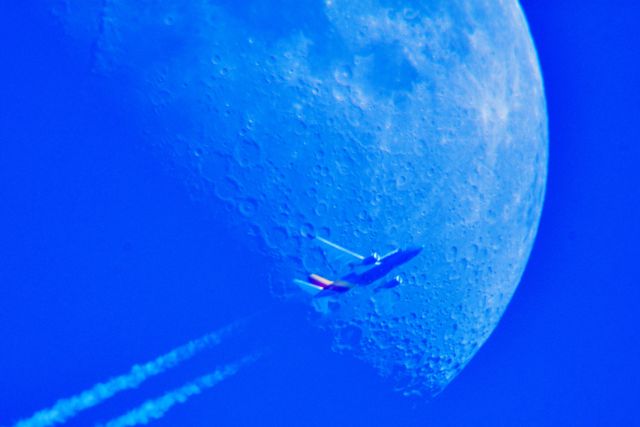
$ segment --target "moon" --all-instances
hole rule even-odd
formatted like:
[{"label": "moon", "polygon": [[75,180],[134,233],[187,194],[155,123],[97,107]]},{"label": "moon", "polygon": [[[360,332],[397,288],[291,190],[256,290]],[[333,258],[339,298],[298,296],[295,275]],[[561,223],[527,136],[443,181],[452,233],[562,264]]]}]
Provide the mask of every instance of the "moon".
[{"label": "moon", "polygon": [[110,0],[100,5],[64,2],[56,10],[70,34],[86,43],[95,72],[122,85],[122,96],[144,130],[146,140],[179,171],[179,175],[239,237],[270,260],[269,277],[254,286],[270,286],[274,298],[298,301],[290,280],[316,271],[331,278],[342,267],[304,235],[317,234],[362,253],[416,245],[425,247],[420,256],[402,268],[403,285],[379,293],[366,286],[353,290],[314,313],[334,335],[334,350],[350,354],[372,366],[406,395],[433,396],[442,390],[463,368],[494,330],[518,285],[534,241],[543,203],[547,165],[547,118],[542,80],[535,49],[521,8],[515,0],[400,1],[396,0],[280,0],[153,2]]}]

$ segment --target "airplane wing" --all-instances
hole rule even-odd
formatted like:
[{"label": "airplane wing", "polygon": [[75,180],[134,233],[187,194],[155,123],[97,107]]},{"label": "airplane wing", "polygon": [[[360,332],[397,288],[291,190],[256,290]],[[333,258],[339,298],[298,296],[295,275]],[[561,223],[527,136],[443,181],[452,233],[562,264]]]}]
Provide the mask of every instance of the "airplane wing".
[{"label": "airplane wing", "polygon": [[328,240],[318,236],[313,237],[320,242],[330,247],[350,256],[359,260],[360,261],[364,261],[366,257],[363,256]]},{"label": "airplane wing", "polygon": [[380,257],[379,262],[383,262],[389,258],[390,257],[400,252],[401,250],[400,248],[396,248],[385,254]]}]

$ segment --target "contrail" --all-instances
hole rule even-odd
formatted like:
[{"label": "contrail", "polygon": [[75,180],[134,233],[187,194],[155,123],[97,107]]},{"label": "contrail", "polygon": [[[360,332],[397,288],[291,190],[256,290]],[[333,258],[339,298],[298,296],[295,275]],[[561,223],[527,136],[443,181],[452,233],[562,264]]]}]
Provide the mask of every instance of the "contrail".
[{"label": "contrail", "polygon": [[58,400],[52,407],[38,411],[29,418],[18,421],[13,427],[47,427],[65,422],[83,411],[99,404],[124,390],[136,388],[143,382],[148,379],[180,364],[204,350],[220,343],[222,338],[237,328],[240,321],[191,341],[151,361],[141,365],[134,365],[128,373],[113,378],[103,383],[99,383],[89,389],[71,397]]},{"label": "contrail", "polygon": [[232,364],[227,365],[197,379],[165,394],[158,398],[148,400],[141,405],[119,417],[109,421],[105,424],[100,424],[95,427],[127,427],[139,425],[145,425],[164,416],[174,405],[185,403],[191,397],[200,394],[206,390],[212,388],[225,379],[235,374],[243,366],[256,360],[258,356],[251,356]]}]

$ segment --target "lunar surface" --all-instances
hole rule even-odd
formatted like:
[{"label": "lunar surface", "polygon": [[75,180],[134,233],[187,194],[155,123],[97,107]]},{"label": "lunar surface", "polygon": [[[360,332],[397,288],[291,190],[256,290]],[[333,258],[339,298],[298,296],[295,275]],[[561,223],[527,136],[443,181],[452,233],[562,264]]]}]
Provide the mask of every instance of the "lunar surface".
[{"label": "lunar surface", "polygon": [[[431,396],[439,392],[459,373],[493,331],[518,285],[533,243],[543,203],[547,162],[547,122],[543,87],[536,54],[522,10],[515,0],[454,0],[414,1],[384,0],[208,0],[151,2],[106,0],[99,5],[77,2],[59,2],[55,9],[71,33],[88,42],[94,71],[127,87],[126,103],[132,111],[138,110],[147,141],[181,171],[182,176],[243,241],[270,259],[273,269],[250,286],[270,286],[273,297],[307,305],[334,335],[334,350],[354,355],[392,381],[403,394]],[[420,256],[398,269],[405,282],[397,288],[376,292],[373,287],[359,287],[319,307],[302,298],[290,280],[315,272],[331,278],[344,273],[344,263],[337,262],[334,254],[304,236],[316,233],[362,254],[421,244],[424,248]]]}]

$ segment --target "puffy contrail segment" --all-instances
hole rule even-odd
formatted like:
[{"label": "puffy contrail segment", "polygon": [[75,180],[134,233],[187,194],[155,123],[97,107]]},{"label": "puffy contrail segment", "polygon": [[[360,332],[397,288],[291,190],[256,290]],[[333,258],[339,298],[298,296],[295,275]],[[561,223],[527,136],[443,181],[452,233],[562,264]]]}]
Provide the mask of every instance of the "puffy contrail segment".
[{"label": "puffy contrail segment", "polygon": [[138,407],[128,412],[123,415],[96,427],[127,427],[139,425],[145,425],[164,416],[173,406],[184,403],[191,397],[199,394],[215,386],[222,381],[238,372],[241,367],[247,364],[254,362],[258,356],[253,356],[242,359],[238,362],[224,366],[209,374],[203,376],[177,389],[170,391],[158,398],[148,400]]},{"label": "puffy contrail segment", "polygon": [[189,342],[151,361],[141,365],[134,365],[128,373],[110,379],[74,396],[58,400],[52,407],[38,411],[29,418],[18,421],[13,427],[46,427],[63,423],[81,412],[97,405],[123,391],[136,388],[144,381],[182,363],[204,350],[219,344],[223,338],[237,328],[240,322],[236,322],[228,326]]}]

